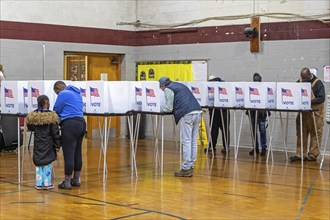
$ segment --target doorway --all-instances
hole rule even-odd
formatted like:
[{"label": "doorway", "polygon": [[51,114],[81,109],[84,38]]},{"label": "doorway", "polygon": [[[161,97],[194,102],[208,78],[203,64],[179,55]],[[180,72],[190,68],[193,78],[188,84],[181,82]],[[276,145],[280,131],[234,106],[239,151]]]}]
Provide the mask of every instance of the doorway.
[{"label": "doorway", "polygon": [[[121,81],[121,71],[120,66],[122,55],[118,54],[91,53],[74,52],[65,52],[64,55],[65,59],[64,72],[64,79],[67,80],[79,81],[90,80],[101,80],[101,74],[106,77],[108,81]],[[90,139],[94,138],[99,137],[99,125],[97,117],[93,116],[86,116],[87,126],[87,138]],[[110,127],[110,135],[118,137],[120,134],[120,117],[112,117]],[[103,127],[102,120],[100,120],[101,124],[101,127]]]}]

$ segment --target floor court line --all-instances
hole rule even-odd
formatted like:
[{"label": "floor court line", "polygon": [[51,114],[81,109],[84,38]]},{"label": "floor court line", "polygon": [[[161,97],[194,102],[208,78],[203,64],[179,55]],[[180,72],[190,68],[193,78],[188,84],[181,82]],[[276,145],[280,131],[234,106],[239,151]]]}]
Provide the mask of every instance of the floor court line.
[{"label": "floor court line", "polygon": [[316,177],[314,177],[310,185],[306,194],[304,198],[304,200],[297,214],[296,219],[298,220],[307,202],[309,196],[312,190],[314,184],[315,178]]},{"label": "floor court line", "polygon": [[[87,197],[80,196],[62,192],[50,190],[47,191],[50,193],[54,193],[66,196],[78,198],[80,199],[84,199],[96,202],[104,203],[105,204],[112,205],[116,206],[123,207],[130,209],[142,211],[150,213],[154,213],[167,216],[178,219],[183,220],[185,220],[186,219],[172,214],[158,211],[141,208],[139,208],[131,207],[129,203],[128,205],[117,203],[101,200],[91,198]],[[18,185],[20,184],[16,183],[7,181],[0,180],[0,182],[5,182],[9,184]],[[24,185],[21,184],[20,187],[34,188],[34,186],[30,186]],[[11,204],[23,204],[20,202],[15,202]],[[41,203],[39,202],[22,202],[25,203]]]}]

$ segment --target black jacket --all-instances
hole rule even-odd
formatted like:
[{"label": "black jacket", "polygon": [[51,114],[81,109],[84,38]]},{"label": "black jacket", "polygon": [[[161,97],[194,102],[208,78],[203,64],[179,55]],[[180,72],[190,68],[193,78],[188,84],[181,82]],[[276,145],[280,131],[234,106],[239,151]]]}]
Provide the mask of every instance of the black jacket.
[{"label": "black jacket", "polygon": [[47,165],[54,161],[57,157],[55,148],[60,147],[60,143],[59,126],[58,127],[59,119],[55,112],[50,111],[38,112],[37,110],[29,113],[26,119],[28,128],[30,131],[34,131],[34,144],[33,157],[33,161],[36,166],[42,166]]}]

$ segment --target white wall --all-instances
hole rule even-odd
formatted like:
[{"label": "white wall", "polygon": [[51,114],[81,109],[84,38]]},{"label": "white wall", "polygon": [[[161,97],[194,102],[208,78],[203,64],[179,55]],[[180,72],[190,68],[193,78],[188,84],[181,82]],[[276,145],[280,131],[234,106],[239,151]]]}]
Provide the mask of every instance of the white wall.
[{"label": "white wall", "polygon": [[[16,0],[2,0],[0,3],[0,20],[39,23],[67,25],[87,27],[133,30],[137,30],[134,26],[124,25],[117,25],[118,22],[135,22],[137,19],[144,23],[161,24],[173,24],[211,17],[241,15],[245,14],[277,12],[298,14],[307,16],[318,14],[329,14],[330,4],[328,0],[305,0],[303,1],[291,0],[207,0],[174,1],[170,0],[130,0],[86,1],[82,0],[70,1],[46,1],[38,0],[34,1]],[[250,19],[239,19],[241,20],[215,21],[210,21],[192,26],[208,26],[238,24],[243,24],[250,23]],[[291,20],[295,19],[274,19],[262,17],[260,22],[274,22]]]},{"label": "white wall", "polygon": [[[198,0],[182,1],[156,0],[151,1],[147,0],[138,0],[137,17],[142,23],[163,24],[173,24],[192,21],[192,20],[201,19],[212,17],[242,15],[258,13],[271,13],[275,12],[300,14],[306,16],[318,14],[329,14],[330,4],[328,0],[311,0],[307,1],[287,0],[279,0],[275,1],[269,0],[210,0],[196,1]],[[222,21],[224,20],[213,21],[192,25],[195,26],[215,26],[220,25],[243,24],[250,23],[250,19],[241,19],[235,20]],[[276,22],[292,20],[293,19],[277,19],[262,17],[260,22]]]},{"label": "white wall", "polygon": [[54,24],[73,26],[90,27],[114,29],[132,29],[132,27],[117,26],[117,21],[136,21],[136,2],[133,0],[118,0],[96,1],[76,0],[78,1],[44,0],[29,1],[23,0],[16,0],[12,1],[8,0],[0,0],[0,20],[37,23]]}]

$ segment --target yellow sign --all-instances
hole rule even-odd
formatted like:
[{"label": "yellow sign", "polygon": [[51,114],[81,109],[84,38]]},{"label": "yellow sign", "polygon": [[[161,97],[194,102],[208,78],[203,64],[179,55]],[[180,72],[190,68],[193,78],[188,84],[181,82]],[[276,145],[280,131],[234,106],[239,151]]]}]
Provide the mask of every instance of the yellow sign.
[{"label": "yellow sign", "polygon": [[172,81],[181,81],[185,82],[190,81],[194,81],[193,71],[192,64],[190,63],[188,64],[142,64],[138,65],[138,81],[145,81],[143,80],[152,81],[158,81],[159,77],[165,76],[169,77]]}]

